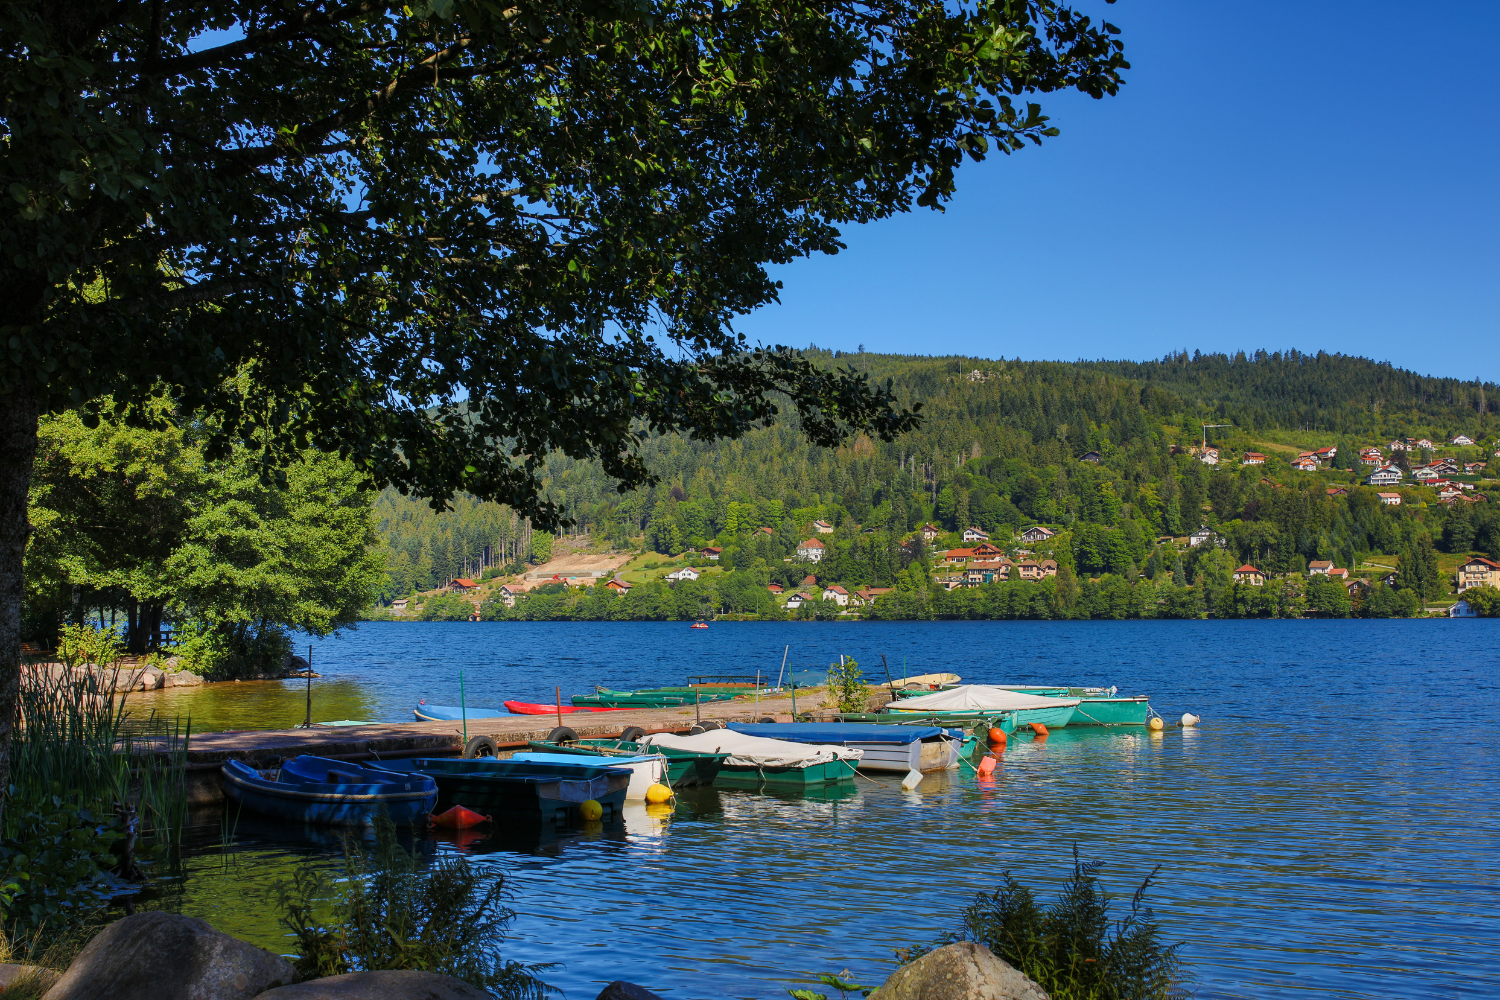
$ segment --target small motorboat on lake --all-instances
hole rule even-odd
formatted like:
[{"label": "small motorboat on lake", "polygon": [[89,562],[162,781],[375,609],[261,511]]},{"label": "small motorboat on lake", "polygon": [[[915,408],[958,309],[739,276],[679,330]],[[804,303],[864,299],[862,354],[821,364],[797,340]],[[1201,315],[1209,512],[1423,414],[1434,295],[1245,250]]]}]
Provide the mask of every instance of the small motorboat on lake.
[{"label": "small motorboat on lake", "polygon": [[631,774],[625,797],[626,801],[645,801],[647,789],[653,784],[667,782],[667,764],[664,755],[656,753],[603,757],[572,754],[549,749],[515,752],[510,759],[516,761],[527,761],[589,769],[605,766],[629,770]]},{"label": "small motorboat on lake", "polygon": [[423,699],[413,711],[417,721],[459,721],[502,717],[507,714],[490,708],[429,705]]},{"label": "small motorboat on lake", "polygon": [[397,773],[427,776],[437,783],[438,811],[460,804],[480,814],[505,813],[551,821],[565,821],[578,818],[578,807],[587,800],[597,801],[607,813],[619,814],[631,777],[631,770],[604,765],[594,767],[511,760],[419,758],[381,763]]},{"label": "small motorboat on lake", "polygon": [[967,712],[1005,714],[1015,726],[1041,724],[1050,729],[1066,727],[1072,719],[1081,700],[1077,698],[1051,698],[985,685],[962,685],[916,697],[903,698],[890,702],[886,707],[887,712],[896,713]]},{"label": "small motorboat on lake", "polygon": [[726,755],[714,783],[717,788],[744,788],[757,790],[772,788],[798,790],[851,780],[864,751],[843,746],[802,743],[754,736],[723,728],[686,736],[663,733],[649,734],[640,741],[646,749],[661,747]]},{"label": "small motorboat on lake", "polygon": [[911,771],[931,771],[956,767],[965,741],[972,738],[961,729],[952,730],[936,726],[917,726],[847,723],[772,723],[752,724],[732,722],[727,725],[731,731],[752,736],[810,744],[837,745],[862,751],[858,764],[858,770],[895,772],[905,774]]},{"label": "small motorboat on lake", "polygon": [[1069,724],[1075,726],[1147,725],[1153,712],[1149,703],[1149,696],[1119,696],[1117,688],[1024,686],[1003,685],[1004,689],[1043,697],[1064,698],[1078,698],[1080,702]]},{"label": "small motorboat on lake", "polygon": [[562,743],[531,741],[529,745],[535,749],[551,753],[578,755],[587,758],[609,758],[611,764],[617,758],[627,758],[643,754],[656,754],[665,757],[667,781],[674,788],[690,786],[708,786],[714,783],[728,753],[686,750],[677,747],[649,745],[622,739],[581,739]]},{"label": "small motorboat on lake", "polygon": [[582,712],[600,712],[626,710],[626,707],[617,707],[562,706],[520,702],[516,701],[504,701],[504,706],[510,714],[527,715],[554,715],[558,713],[567,714]]},{"label": "small motorboat on lake", "polygon": [[423,775],[397,772],[307,755],[288,760],[280,769],[257,770],[232,759],[221,767],[226,798],[250,811],[301,824],[369,827],[382,810],[399,826],[424,825],[438,797],[438,787],[432,778]]},{"label": "small motorboat on lake", "polygon": [[709,627],[707,623],[702,621],[696,621],[689,627],[693,629],[706,629]]},{"label": "small motorboat on lake", "polygon": [[592,695],[575,696],[571,700],[573,705],[583,707],[651,708],[660,707],[676,707],[732,700],[745,694],[753,692],[753,688],[741,689],[726,689],[719,687],[710,690],[690,686],[686,687],[667,687],[629,691],[600,688]]}]

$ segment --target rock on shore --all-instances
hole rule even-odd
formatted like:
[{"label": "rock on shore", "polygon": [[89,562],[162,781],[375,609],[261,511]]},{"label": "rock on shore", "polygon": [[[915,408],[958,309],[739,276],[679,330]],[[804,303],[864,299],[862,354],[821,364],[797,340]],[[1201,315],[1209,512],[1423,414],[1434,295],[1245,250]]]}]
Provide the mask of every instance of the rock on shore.
[{"label": "rock on shore", "polygon": [[988,949],[972,942],[959,942],[935,950],[898,969],[871,995],[877,1000],[1051,1000],[1040,986],[996,956]]},{"label": "rock on shore", "polygon": [[292,966],[283,958],[218,931],[201,919],[158,912],[148,912],[127,916],[110,924],[91,939],[45,996],[44,1000],[246,1000],[268,990],[297,980]]},{"label": "rock on shore", "polygon": [[367,971],[334,976],[276,988],[260,994],[261,1000],[491,1000],[491,993],[453,977],[428,972],[410,971]]}]

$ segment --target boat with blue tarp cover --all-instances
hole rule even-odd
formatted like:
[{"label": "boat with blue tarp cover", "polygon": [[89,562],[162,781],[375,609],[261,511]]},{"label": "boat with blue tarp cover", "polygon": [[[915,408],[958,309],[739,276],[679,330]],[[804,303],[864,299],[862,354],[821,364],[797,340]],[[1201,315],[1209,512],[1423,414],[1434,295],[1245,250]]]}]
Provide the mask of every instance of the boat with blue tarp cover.
[{"label": "boat with blue tarp cover", "polygon": [[860,770],[907,773],[912,770],[927,771],[956,767],[967,735],[962,729],[952,729],[936,726],[915,726],[860,723],[769,723],[755,724],[732,722],[727,725],[730,730],[751,736],[811,744],[843,746],[863,751],[857,765]]},{"label": "boat with blue tarp cover", "polygon": [[624,802],[631,777],[629,769],[607,766],[583,767],[532,761],[497,760],[492,758],[468,759],[421,758],[380,763],[381,767],[431,778],[437,785],[439,812],[457,803],[482,814],[507,813],[556,821],[577,819],[579,805],[587,800],[598,801],[607,815],[617,815]]},{"label": "boat with blue tarp cover", "polygon": [[628,756],[613,756],[604,761],[599,756],[587,756],[552,750],[530,750],[513,753],[510,759],[517,761],[528,761],[575,767],[594,768],[605,766],[630,770],[632,777],[627,788],[626,801],[645,801],[647,788],[656,783],[665,783],[667,776],[667,763],[663,754],[657,753]]},{"label": "boat with blue tarp cover", "polygon": [[221,770],[226,797],[246,810],[302,824],[345,826],[370,826],[381,811],[385,811],[396,825],[407,826],[424,824],[438,797],[437,785],[429,776],[378,769],[304,754],[288,761],[279,769],[259,771],[233,759],[225,763]]}]

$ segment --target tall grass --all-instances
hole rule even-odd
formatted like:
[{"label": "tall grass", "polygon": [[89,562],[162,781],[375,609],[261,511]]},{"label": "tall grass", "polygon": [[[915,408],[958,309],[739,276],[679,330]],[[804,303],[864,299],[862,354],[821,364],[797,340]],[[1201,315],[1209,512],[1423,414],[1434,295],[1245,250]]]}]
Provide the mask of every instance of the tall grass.
[{"label": "tall grass", "polygon": [[18,819],[30,804],[46,802],[58,787],[81,796],[83,804],[101,816],[116,812],[138,816],[140,833],[157,842],[178,843],[186,818],[185,764],[190,728],[152,713],[140,717],[131,712],[129,696],[117,698],[113,689],[120,670],[118,644],[82,633],[85,642],[63,640],[59,645],[59,664],[24,664],[16,728],[12,737],[11,806],[5,813],[5,836],[13,836]]}]

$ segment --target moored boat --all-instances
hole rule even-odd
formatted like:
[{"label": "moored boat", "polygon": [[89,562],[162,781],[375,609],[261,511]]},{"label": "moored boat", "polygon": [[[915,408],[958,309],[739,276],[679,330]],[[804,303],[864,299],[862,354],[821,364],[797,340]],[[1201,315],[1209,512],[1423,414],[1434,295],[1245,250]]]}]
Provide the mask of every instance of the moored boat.
[{"label": "moored boat", "polygon": [[853,774],[863,754],[861,750],[834,745],[808,744],[753,736],[725,729],[685,736],[663,733],[648,734],[641,742],[647,747],[669,747],[701,752],[728,753],[714,782],[715,787],[756,789],[777,788],[794,790],[853,780]]},{"label": "moored boat", "polygon": [[417,721],[459,721],[502,717],[505,713],[489,708],[430,705],[423,699],[413,711]]},{"label": "moored boat", "polygon": [[627,710],[623,707],[563,706],[521,702],[517,701],[506,701],[502,702],[509,713],[523,715],[554,715],[558,713],[567,714],[582,712],[601,712]]},{"label": "moored boat", "polygon": [[517,761],[527,761],[581,768],[596,768],[605,765],[630,771],[631,777],[626,792],[625,801],[645,801],[647,790],[652,784],[662,783],[667,775],[667,766],[664,756],[658,753],[623,756],[612,756],[607,759],[540,750],[515,752],[510,759]]},{"label": "moored boat", "polygon": [[1072,719],[1080,702],[1079,698],[1050,698],[984,685],[963,685],[917,697],[899,699],[888,704],[886,710],[893,713],[951,712],[956,711],[1005,713],[1015,725],[1044,725],[1049,729],[1066,727]]},{"label": "moored boat", "polygon": [[962,730],[951,731],[941,727],[846,723],[798,723],[752,724],[731,722],[728,727],[731,731],[752,736],[810,744],[837,745],[862,751],[857,766],[859,770],[905,773],[912,771],[934,771],[958,766],[960,751],[966,735]]},{"label": "moored boat", "polygon": [[729,753],[725,752],[693,751],[669,746],[652,746],[621,739],[586,738],[562,743],[531,741],[530,747],[548,752],[614,759],[648,753],[662,755],[666,760],[668,782],[673,788],[712,785]]},{"label": "moored boat", "polygon": [[1003,685],[1003,689],[1045,697],[1081,699],[1070,724],[1110,726],[1121,725],[1146,725],[1153,714],[1148,696],[1118,696],[1118,688],[1023,686]]},{"label": "moored boat", "polygon": [[227,761],[221,769],[225,796],[245,809],[295,823],[341,826],[370,826],[383,810],[397,826],[424,825],[438,797],[438,789],[431,777],[390,771],[306,755],[291,759],[278,769],[259,771],[235,760]]},{"label": "moored boat", "polygon": [[677,707],[732,700],[749,691],[717,689],[707,690],[692,688],[666,688],[644,689],[630,691],[598,688],[593,695],[574,696],[571,700],[574,706],[625,707],[638,708],[661,707]]},{"label": "moored boat", "polygon": [[419,758],[381,763],[395,771],[431,777],[437,785],[439,812],[457,803],[482,814],[506,813],[546,820],[561,821],[577,818],[579,804],[589,800],[598,801],[607,814],[617,814],[625,799],[632,772],[608,766],[582,767],[512,760]]}]

